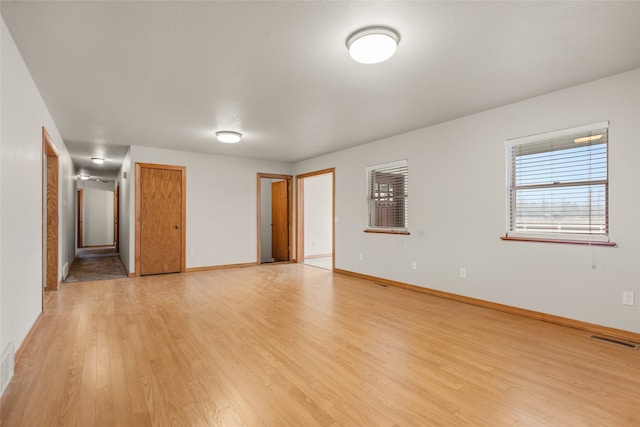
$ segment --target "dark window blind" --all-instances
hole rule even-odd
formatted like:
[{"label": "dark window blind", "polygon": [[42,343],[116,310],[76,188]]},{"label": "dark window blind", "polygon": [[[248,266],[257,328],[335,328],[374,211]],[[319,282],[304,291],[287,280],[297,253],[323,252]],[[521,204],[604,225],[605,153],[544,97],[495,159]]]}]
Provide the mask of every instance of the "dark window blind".
[{"label": "dark window blind", "polygon": [[406,230],[408,223],[408,165],[406,160],[377,166],[368,168],[368,224],[369,228],[392,229],[397,229]]}]

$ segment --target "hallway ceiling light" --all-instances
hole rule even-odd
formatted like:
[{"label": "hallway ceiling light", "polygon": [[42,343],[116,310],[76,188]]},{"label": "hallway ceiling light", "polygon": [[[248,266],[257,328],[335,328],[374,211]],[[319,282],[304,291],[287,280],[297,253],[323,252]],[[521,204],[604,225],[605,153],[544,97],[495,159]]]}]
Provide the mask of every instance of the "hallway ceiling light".
[{"label": "hallway ceiling light", "polygon": [[85,174],[80,174],[79,177],[81,180],[89,180],[90,176],[91,175]]},{"label": "hallway ceiling light", "polygon": [[105,161],[105,159],[101,157],[92,157],[91,159],[94,163],[99,164],[103,164]]},{"label": "hallway ceiling light", "polygon": [[232,131],[217,131],[216,134],[218,141],[225,143],[235,143],[239,142],[242,136],[242,134],[238,132]]},{"label": "hallway ceiling light", "polygon": [[348,37],[346,44],[349,50],[350,55],[355,61],[366,64],[373,64],[382,62],[390,58],[395,52],[400,39],[399,33],[387,27],[366,27],[355,32]]}]

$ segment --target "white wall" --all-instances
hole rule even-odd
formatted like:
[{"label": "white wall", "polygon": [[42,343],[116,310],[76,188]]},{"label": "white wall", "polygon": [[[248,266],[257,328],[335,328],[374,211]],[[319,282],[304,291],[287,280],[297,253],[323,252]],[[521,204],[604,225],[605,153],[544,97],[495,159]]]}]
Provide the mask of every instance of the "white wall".
[{"label": "white wall", "polygon": [[134,268],[134,264],[132,261],[134,257],[133,250],[135,243],[135,232],[131,233],[134,228],[132,222],[135,214],[131,187],[133,179],[131,172],[131,155],[129,150],[124,159],[117,178],[117,183],[120,187],[119,192],[119,240],[119,255],[124,267],[127,272],[133,272]]},{"label": "white wall", "polygon": [[[331,167],[336,167],[336,268],[370,275],[634,332],[640,332],[640,305],[622,306],[622,291],[628,290],[640,295],[640,69],[441,124],[295,164],[294,173],[298,174]],[[598,122],[610,120],[609,177],[610,181],[610,237],[619,247],[604,247],[501,241],[499,237],[505,235],[505,139]],[[409,236],[363,233],[366,222],[366,192],[365,167],[399,159],[409,159]],[[458,278],[459,267],[467,267],[468,279]],[[417,271],[411,268],[412,260],[417,262]]]},{"label": "white wall", "polygon": [[[187,252],[186,267],[190,268],[257,262],[257,173],[291,174],[291,167],[289,163],[256,160],[159,149],[131,145],[130,154],[132,170],[135,170],[135,163],[151,163],[181,166],[186,166],[187,200],[186,248]],[[129,271],[133,272],[135,251],[135,186],[133,172],[126,181],[129,188]],[[122,239],[121,246],[125,245]]]},{"label": "white wall", "polygon": [[114,192],[115,188],[113,183],[98,182],[92,181],[84,181],[77,184],[84,189],[83,200],[84,215],[83,222],[83,245],[87,246],[114,245]]},{"label": "white wall", "polygon": [[0,203],[2,212],[0,227],[2,239],[0,245],[0,305],[1,309],[0,350],[12,341],[18,349],[41,311],[42,298],[42,126],[46,128],[56,148],[60,151],[59,166],[59,275],[62,275],[63,266],[73,260],[75,249],[75,181],[74,170],[69,154],[40,94],[3,20],[0,31],[1,92],[0,120],[2,124],[1,133]]},{"label": "white wall", "polygon": [[304,251],[305,257],[316,255],[326,255],[332,253],[332,222],[333,224],[332,199],[333,194],[332,185],[332,174],[324,174],[304,178]]}]

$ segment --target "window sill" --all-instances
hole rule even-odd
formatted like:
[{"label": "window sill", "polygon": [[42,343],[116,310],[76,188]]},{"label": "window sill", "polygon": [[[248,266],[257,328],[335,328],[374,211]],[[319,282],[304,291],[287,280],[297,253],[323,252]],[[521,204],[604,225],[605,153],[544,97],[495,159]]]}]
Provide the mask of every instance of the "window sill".
[{"label": "window sill", "polygon": [[500,239],[507,241],[536,242],[541,243],[549,243],[570,244],[579,245],[598,246],[617,247],[617,244],[613,242],[593,241],[568,240],[560,239],[553,239],[533,238],[517,237],[501,236]]},{"label": "window sill", "polygon": [[389,234],[398,235],[407,235],[411,234],[408,231],[404,230],[383,229],[365,229],[364,232],[367,233]]}]

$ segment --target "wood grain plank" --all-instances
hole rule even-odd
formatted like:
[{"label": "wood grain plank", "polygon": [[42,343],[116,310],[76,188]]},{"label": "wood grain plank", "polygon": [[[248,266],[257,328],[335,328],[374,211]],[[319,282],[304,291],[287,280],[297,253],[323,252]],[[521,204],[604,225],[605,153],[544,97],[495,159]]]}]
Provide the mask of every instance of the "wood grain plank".
[{"label": "wood grain plank", "polygon": [[15,375],[1,399],[0,425],[21,426],[95,425],[260,426],[264,425],[301,426],[546,425],[640,425],[640,352],[589,339],[584,331],[398,288],[374,286],[368,281],[298,264],[283,264],[62,285],[60,292],[47,294],[45,314],[25,347]]}]

